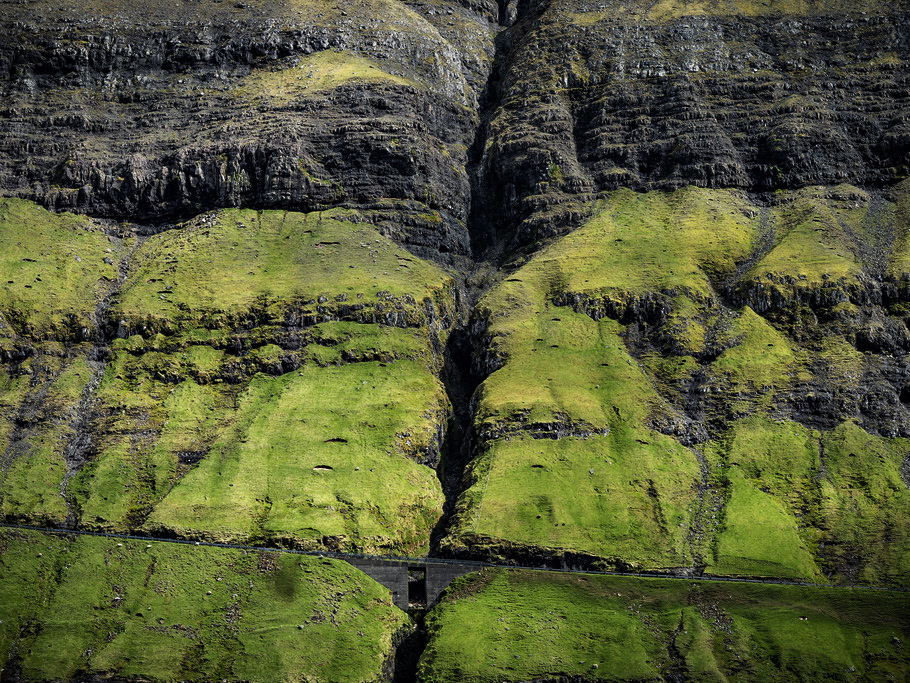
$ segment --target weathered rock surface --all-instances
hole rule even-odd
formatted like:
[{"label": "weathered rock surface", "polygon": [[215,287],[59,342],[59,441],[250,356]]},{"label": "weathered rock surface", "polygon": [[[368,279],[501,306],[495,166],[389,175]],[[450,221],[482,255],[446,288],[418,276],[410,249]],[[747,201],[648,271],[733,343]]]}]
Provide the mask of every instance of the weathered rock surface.
[{"label": "weathered rock surface", "polygon": [[497,230],[516,228],[519,245],[564,232],[585,215],[584,203],[602,192],[626,186],[637,190],[670,189],[690,184],[711,188],[734,187],[758,192],[844,182],[871,187],[884,187],[907,175],[910,161],[910,128],[905,114],[910,106],[910,84],[905,67],[910,49],[910,17],[904,2],[846,7],[821,2],[804,14],[751,3],[728,3],[710,10],[681,3],[607,2],[541,2],[508,34],[510,57],[494,85],[500,104],[491,117],[482,172],[485,204],[504,224]]},{"label": "weathered rock surface", "polygon": [[[53,208],[157,224],[220,207],[247,206],[308,211],[342,205],[366,210],[395,237],[443,261],[468,254],[466,150],[473,140],[477,101],[484,84],[491,50],[491,18],[486,7],[464,8],[456,4],[426,5],[422,17],[400,2],[365,3],[344,11],[328,3],[243,4],[179,3],[171,13],[151,3],[113,3],[89,17],[64,3],[8,4],[4,13],[4,33],[16,37],[0,47],[0,72],[5,73],[0,187]],[[336,55],[328,66],[306,58]]]},{"label": "weathered rock surface", "polygon": [[[149,381],[159,399],[187,381],[204,388],[226,417],[204,428],[227,441],[255,379],[336,367],[384,367],[399,361],[424,363],[431,403],[413,430],[405,424],[389,441],[400,456],[444,469],[449,511],[482,467],[458,483],[459,467],[501,445],[512,455],[532,440],[545,449],[617,447],[624,452],[672,452],[683,478],[672,481],[634,473],[628,482],[674,550],[666,565],[696,570],[723,516],[713,465],[700,449],[722,437],[732,423],[758,414],[830,433],[853,421],[876,439],[910,437],[906,176],[910,170],[909,8],[906,3],[813,3],[545,2],[259,2],[104,3],[91,16],[65,1],[5,3],[0,60],[4,98],[0,113],[0,192],[93,220],[58,226],[67,249],[19,253],[27,227],[15,236],[0,323],[8,384],[3,467],[41,451],[46,498],[7,499],[6,516],[78,523],[83,505],[95,510],[85,524],[140,526],[176,482],[211,455],[197,438],[167,444],[169,470],[151,457],[180,408],[146,405],[142,387]],[[539,283],[538,330],[511,349],[500,324],[524,311],[532,295],[515,273],[542,246],[598,215],[624,192],[668,204],[675,233],[640,262],[663,272],[651,282],[576,281],[585,268],[655,234],[655,207],[628,214],[620,201],[612,240],[570,255]],[[217,211],[234,208],[285,211],[307,236],[327,218],[371,236],[365,241],[295,241],[276,247],[285,219],[246,216],[210,239]],[[620,552],[561,546],[551,528],[548,543],[476,536],[478,552],[507,556],[608,558],[614,566],[636,565]],[[94,496],[105,457],[142,471],[121,509]],[[340,528],[312,542],[348,548],[357,534],[347,507],[339,505]],[[514,396],[548,387],[535,409],[513,406],[491,378],[516,379]],[[595,372],[598,392],[637,390],[620,402],[569,400]],[[253,525],[232,537],[261,533],[274,502],[262,492],[250,505]],[[423,287],[420,257],[451,269],[452,281]],[[302,271],[333,280],[317,291],[288,291],[276,283],[303,282]],[[674,207],[692,186],[714,192],[689,214]],[[514,370],[524,353],[555,358],[553,367]],[[471,312],[474,301],[497,282],[505,298]],[[665,483],[680,517],[671,521],[658,504]],[[453,428],[440,379],[460,402]],[[465,320],[456,362],[448,332]],[[567,348],[586,357],[563,371],[560,356]],[[416,287],[390,293],[384,283],[410,277]],[[675,272],[669,260],[691,247],[695,255]],[[238,250],[236,258],[204,259],[206,251]],[[52,300],[55,286],[87,294]],[[683,509],[686,494],[699,497],[700,510]],[[609,350],[622,378],[601,355]],[[321,444],[347,443],[328,434]]]}]

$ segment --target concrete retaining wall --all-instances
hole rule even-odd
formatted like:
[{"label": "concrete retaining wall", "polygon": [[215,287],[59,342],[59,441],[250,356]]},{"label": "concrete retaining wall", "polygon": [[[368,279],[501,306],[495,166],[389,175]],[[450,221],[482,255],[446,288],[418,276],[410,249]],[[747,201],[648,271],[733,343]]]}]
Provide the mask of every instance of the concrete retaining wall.
[{"label": "concrete retaining wall", "polygon": [[394,603],[401,609],[407,611],[409,603],[409,591],[408,570],[425,570],[425,598],[427,606],[434,605],[445,588],[456,578],[477,570],[479,568],[440,563],[429,562],[425,564],[409,563],[395,560],[349,559],[348,562],[368,575],[391,591]]},{"label": "concrete retaining wall", "polygon": [[393,595],[394,605],[407,612],[409,591],[408,584],[408,564],[404,562],[372,560],[348,560],[348,562],[368,575],[391,591]]},{"label": "concrete retaining wall", "polygon": [[480,569],[477,567],[469,567],[447,564],[436,564],[428,562],[426,565],[426,587],[427,605],[432,607],[438,600],[439,596],[443,591],[454,579]]}]

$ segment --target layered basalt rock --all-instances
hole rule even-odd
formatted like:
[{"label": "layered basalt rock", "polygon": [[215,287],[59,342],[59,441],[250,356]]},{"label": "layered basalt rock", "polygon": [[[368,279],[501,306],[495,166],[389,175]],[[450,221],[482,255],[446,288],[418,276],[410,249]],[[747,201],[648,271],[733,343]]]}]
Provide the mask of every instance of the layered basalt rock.
[{"label": "layered basalt rock", "polygon": [[134,221],[160,223],[220,207],[247,206],[308,211],[343,205],[377,212],[373,220],[420,253],[449,261],[468,254],[466,150],[473,141],[478,96],[483,88],[491,50],[489,7],[466,8],[448,3],[426,4],[423,17],[398,2],[381,2],[342,9],[330,3],[287,3],[277,6],[181,3],[171,13],[149,4],[104,6],[92,17],[67,17],[70,7],[51,3],[7,8],[4,32],[15,37],[0,48],[0,69],[7,74],[0,183],[6,192],[30,198],[52,208]]},{"label": "layered basalt rock", "polygon": [[910,162],[910,129],[905,117],[910,95],[905,65],[910,49],[910,18],[904,3],[845,8],[827,4],[808,10],[730,2],[709,12],[677,4],[552,2],[527,13],[511,33],[512,53],[497,85],[501,105],[491,119],[483,170],[485,179],[496,178],[485,198],[523,245],[564,231],[585,217],[584,202],[605,191],[626,187],[638,190],[671,189],[690,184],[711,188],[741,188],[758,192],[844,182],[865,186],[886,186],[907,175]]},{"label": "layered basalt rock", "polygon": [[[169,486],[195,467],[212,469],[209,451],[193,440],[167,445],[170,470],[124,512],[102,502],[82,463],[131,461],[149,484],[153,447],[181,406],[159,410],[141,404],[145,385],[160,399],[183,382],[195,382],[229,419],[209,429],[225,438],[244,401],[271,421],[271,407],[256,408],[260,380],[293,397],[354,364],[370,383],[377,368],[416,362],[430,404],[423,415],[381,436],[398,456],[445,468],[449,510],[503,458],[513,465],[531,451],[557,462],[589,463],[572,474],[584,487],[601,475],[602,450],[617,454],[591,497],[629,494],[640,526],[635,548],[561,536],[554,522],[544,535],[484,536],[483,548],[528,546],[536,554],[578,552],[644,567],[702,569],[723,501],[708,452],[733,422],[758,414],[830,433],[850,421],[881,440],[910,436],[907,311],[906,186],[898,183],[908,172],[907,4],[760,4],[732,0],[695,7],[688,3],[376,1],[347,5],[318,1],[103,4],[91,18],[64,2],[8,5],[0,62],[6,81],[0,136],[0,190],[54,209],[88,214],[95,222],[62,226],[99,254],[53,252],[60,282],[92,293],[42,311],[35,294],[46,289],[47,248],[9,263],[0,352],[11,376],[6,461],[17,461],[57,399],[46,401],[42,386],[87,419],[66,417],[46,453],[72,453],[61,496],[12,504],[7,513],[73,522],[84,502],[89,525],[141,527]],[[554,264],[538,249],[590,220],[616,222],[574,251],[555,246]],[[445,285],[389,291],[427,266],[424,257],[449,268]],[[180,526],[186,494],[155,524],[171,533],[198,532],[202,522]],[[281,291],[281,283],[320,277],[331,264],[333,280],[318,291]],[[306,542],[352,548],[353,526]],[[343,239],[309,239],[324,221],[340,221]],[[434,488],[419,528],[435,525],[440,491]],[[367,539],[376,548],[422,547],[413,528],[405,543]],[[447,334],[461,323],[460,362],[454,362]],[[263,492],[250,518],[267,518],[274,503]],[[596,527],[604,517],[582,509],[573,520]],[[227,535],[279,538],[253,526]],[[466,480],[448,476],[474,455]],[[82,278],[62,277],[77,255]],[[231,298],[238,282],[253,284],[240,300]],[[112,391],[98,411],[89,398]],[[358,506],[340,505],[346,525]],[[205,259],[209,251],[238,258]],[[101,439],[86,446],[86,429]]]}]

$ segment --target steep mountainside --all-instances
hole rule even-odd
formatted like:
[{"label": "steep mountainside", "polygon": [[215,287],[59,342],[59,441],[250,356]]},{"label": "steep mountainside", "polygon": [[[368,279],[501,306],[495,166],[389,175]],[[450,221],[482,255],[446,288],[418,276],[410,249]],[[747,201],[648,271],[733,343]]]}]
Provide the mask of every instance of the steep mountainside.
[{"label": "steep mountainside", "polygon": [[[869,0],[549,0],[358,0],[200,0],[73,3],[68,0],[0,0],[0,509],[7,524],[328,551],[470,559],[538,567],[740,577],[897,589],[910,586],[910,3]],[[36,530],[0,535],[0,680],[33,680],[401,680],[902,680],[909,675],[907,611],[901,594],[758,586],[737,590],[631,579],[492,572],[458,582],[427,618],[429,647],[414,672],[416,636],[379,587],[353,570],[263,555],[257,560],[190,546],[171,552],[96,538],[68,540]],[[192,583],[216,581],[222,566],[245,589],[211,610],[191,599]],[[297,626],[311,608],[322,614],[318,636]],[[499,609],[527,616],[506,635]],[[324,659],[300,654],[300,642],[336,653]],[[544,611],[566,627],[550,642]],[[272,632],[274,659],[254,661]],[[169,625],[148,622],[141,596]],[[589,621],[607,643],[590,647]]]}]

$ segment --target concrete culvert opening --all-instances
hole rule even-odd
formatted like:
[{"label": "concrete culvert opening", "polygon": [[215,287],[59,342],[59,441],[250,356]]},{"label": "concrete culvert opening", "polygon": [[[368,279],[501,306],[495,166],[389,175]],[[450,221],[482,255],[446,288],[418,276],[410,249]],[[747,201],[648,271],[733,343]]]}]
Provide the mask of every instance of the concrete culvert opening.
[{"label": "concrete culvert opening", "polygon": [[314,471],[330,471],[334,469],[330,466],[326,465],[318,465],[314,467],[313,468]]},{"label": "concrete culvert opening", "polygon": [[409,604],[427,605],[426,580],[426,569],[423,567],[408,567],[408,600]]}]

